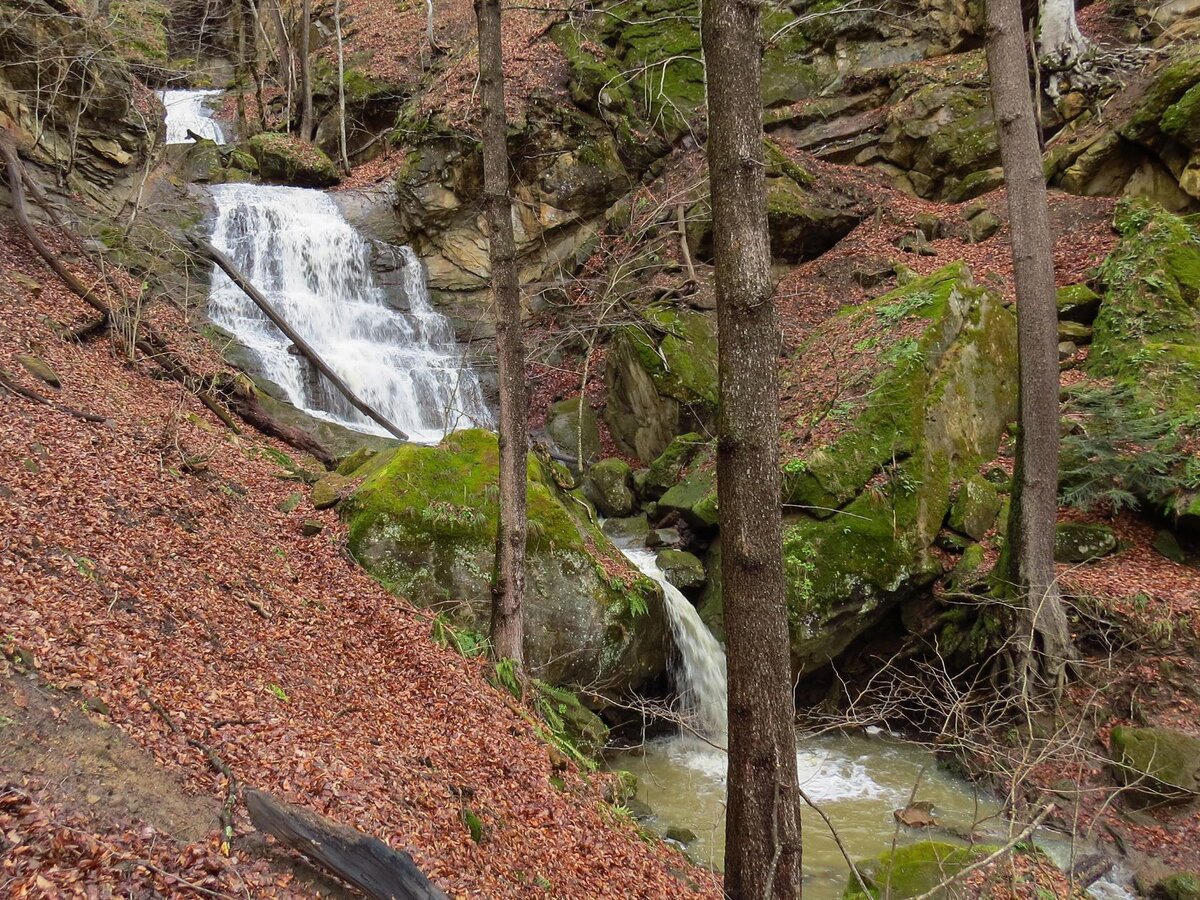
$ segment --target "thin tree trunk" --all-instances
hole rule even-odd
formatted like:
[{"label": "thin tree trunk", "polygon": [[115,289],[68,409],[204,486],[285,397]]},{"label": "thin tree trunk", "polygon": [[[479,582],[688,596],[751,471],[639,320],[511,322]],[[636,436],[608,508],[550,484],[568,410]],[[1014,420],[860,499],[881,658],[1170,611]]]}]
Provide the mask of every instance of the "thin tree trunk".
[{"label": "thin tree trunk", "polygon": [[344,52],[340,10],[341,6],[341,0],[335,0],[335,28],[337,48],[338,76],[339,128],[339,148],[342,167],[344,173],[349,174],[351,168],[348,156],[346,126],[346,112],[344,70]]},{"label": "thin tree trunk", "polygon": [[300,73],[301,109],[300,136],[307,141],[313,138],[313,106],[310,50],[311,20],[311,0],[303,0],[300,27]]},{"label": "thin tree trunk", "polygon": [[801,834],[789,646],[782,555],[779,448],[778,350],[780,339],[773,296],[767,226],[760,83],[762,49],[759,5],[753,0],[703,0],[702,29],[707,72],[709,123],[708,154],[714,228],[715,281],[719,332],[718,500],[721,522],[728,670],[729,749],[726,826],[725,887],[727,896],[741,900],[800,897],[801,891]]},{"label": "thin tree trunk", "polygon": [[1054,534],[1057,511],[1059,428],[1059,377],[1053,248],[1041,154],[1028,70],[1019,0],[989,0],[987,51],[995,119],[998,124],[1002,163],[1007,185],[1017,304],[1020,390],[1020,422],[1004,575],[1014,593],[1012,665],[1013,686],[1022,698],[1043,690],[1060,694],[1073,653],[1069,628],[1055,579]]},{"label": "thin tree trunk", "polygon": [[244,138],[247,134],[247,122],[245,97],[247,85],[247,43],[245,13],[242,0],[234,0],[232,6],[233,26],[236,36],[235,80],[237,89],[236,98],[236,118],[239,137]]},{"label": "thin tree trunk", "polygon": [[500,0],[474,0],[478,27],[484,175],[484,213],[489,235],[489,255],[496,328],[500,395],[499,466],[500,511],[491,626],[492,651],[496,659],[511,659],[520,666],[523,662],[523,631],[522,608],[525,590],[526,497],[528,440],[521,305],[509,184],[509,162],[507,152]]}]

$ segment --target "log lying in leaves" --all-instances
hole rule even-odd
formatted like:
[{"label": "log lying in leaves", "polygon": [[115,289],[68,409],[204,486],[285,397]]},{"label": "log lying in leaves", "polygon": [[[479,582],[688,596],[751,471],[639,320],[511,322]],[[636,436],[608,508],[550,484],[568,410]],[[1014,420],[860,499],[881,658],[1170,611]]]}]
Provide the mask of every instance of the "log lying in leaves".
[{"label": "log lying in leaves", "polygon": [[362,891],[369,897],[381,900],[447,900],[446,895],[433,885],[417,867],[408,853],[390,848],[380,840],[302,808],[281,802],[259,790],[245,789],[244,799],[253,824],[258,830],[268,833]]},{"label": "log lying in leaves", "polygon": [[237,287],[242,290],[293,344],[306,359],[357,409],[401,441],[408,441],[408,435],[389,421],[359,397],[350,387],[320,356],[313,347],[280,316],[265,297],[226,256],[206,241],[194,236],[188,237],[198,254],[219,266]]},{"label": "log lying in leaves", "polygon": [[336,462],[336,456],[321,443],[303,430],[284,424],[273,417],[259,399],[253,387],[243,379],[222,375],[215,380],[214,389],[224,402],[243,420],[264,434],[278,438],[298,450],[308,453],[327,467],[332,467]]}]

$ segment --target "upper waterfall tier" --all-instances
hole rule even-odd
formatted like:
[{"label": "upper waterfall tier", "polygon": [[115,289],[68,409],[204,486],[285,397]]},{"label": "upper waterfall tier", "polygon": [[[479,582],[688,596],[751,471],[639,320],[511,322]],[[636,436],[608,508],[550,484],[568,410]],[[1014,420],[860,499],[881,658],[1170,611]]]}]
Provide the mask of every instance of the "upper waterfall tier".
[{"label": "upper waterfall tier", "polygon": [[220,94],[220,90],[171,89],[156,92],[166,108],[166,144],[190,144],[193,139],[188,136],[188,131],[222,145],[225,141],[221,126],[213,119],[208,103],[209,99]]},{"label": "upper waterfall tier", "polygon": [[[371,273],[368,246],[325,193],[307,189],[229,184],[212,188],[218,212],[211,241],[265,294],[277,311],[366,402],[417,441],[433,443],[455,428],[492,424],[477,376],[464,359],[449,321],[431,307],[422,264],[409,247],[402,248],[401,297],[394,307]],[[289,341],[220,270],[214,270],[209,309],[213,321],[231,332],[256,355],[264,377],[278,385],[297,408],[363,432],[385,434],[378,426],[361,415],[301,357],[293,353]]]}]

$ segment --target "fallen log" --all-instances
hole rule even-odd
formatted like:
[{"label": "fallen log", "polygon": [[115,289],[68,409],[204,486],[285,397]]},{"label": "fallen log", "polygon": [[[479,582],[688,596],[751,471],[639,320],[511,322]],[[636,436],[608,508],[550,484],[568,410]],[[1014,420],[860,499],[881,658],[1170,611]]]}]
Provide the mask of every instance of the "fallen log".
[{"label": "fallen log", "polygon": [[380,900],[448,900],[445,894],[432,884],[416,865],[408,853],[389,847],[380,840],[300,807],[284,803],[261,791],[246,788],[243,795],[252,823],[259,830],[272,835],[286,845],[319,864],[368,896]]},{"label": "fallen log", "polygon": [[190,234],[189,239],[198,254],[219,266],[236,286],[246,294],[272,323],[284,334],[307,360],[358,410],[400,440],[407,441],[409,436],[397,427],[359,397],[353,390],[320,356],[312,346],[281,317],[266,298],[226,256],[206,241]]},{"label": "fallen log", "polygon": [[214,389],[226,404],[243,420],[262,433],[280,439],[297,450],[308,453],[328,468],[333,467],[337,460],[335,455],[321,443],[303,430],[281,423],[272,416],[257,397],[253,388],[237,378],[222,374],[215,380]]}]

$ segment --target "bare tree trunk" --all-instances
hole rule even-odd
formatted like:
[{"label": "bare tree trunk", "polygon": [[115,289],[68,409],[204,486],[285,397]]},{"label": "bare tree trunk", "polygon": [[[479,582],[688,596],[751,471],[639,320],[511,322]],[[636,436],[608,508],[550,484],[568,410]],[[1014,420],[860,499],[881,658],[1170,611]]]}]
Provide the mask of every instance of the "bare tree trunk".
[{"label": "bare tree trunk", "polygon": [[1066,64],[1073,62],[1089,48],[1090,44],[1078,27],[1074,0],[1041,0],[1039,5],[1038,42],[1040,55],[1051,59],[1057,63]]},{"label": "bare tree trunk", "polygon": [[756,0],[703,0],[703,47],[706,61],[709,120],[708,154],[714,230],[715,280],[719,333],[718,506],[720,510],[728,667],[729,745],[725,891],[739,900],[800,897],[801,891],[801,835],[789,645],[782,556],[779,447],[778,349],[780,342],[770,271],[760,93],[762,43],[759,6]]},{"label": "bare tree trunk", "polygon": [[346,126],[346,112],[344,70],[344,52],[340,10],[341,6],[341,0],[335,0],[335,28],[337,48],[338,76],[339,128],[339,149],[342,168],[345,174],[349,174],[351,168],[348,156]]},{"label": "bare tree trunk", "polygon": [[236,96],[236,118],[239,137],[244,138],[247,134],[247,122],[245,97],[247,85],[247,43],[245,13],[242,0],[233,0],[232,9],[233,25],[236,37],[235,82],[237,91]]},{"label": "bare tree trunk", "polygon": [[500,395],[499,462],[500,511],[491,624],[492,653],[496,659],[511,659],[520,666],[523,662],[523,629],[522,608],[525,590],[526,499],[528,438],[521,306],[509,181],[509,162],[507,152],[500,0],[474,0],[478,27],[484,175],[484,212],[489,235],[489,254],[496,328]]},{"label": "bare tree trunk", "polygon": [[1059,377],[1053,248],[1040,146],[1034,112],[1019,0],[989,0],[987,7],[987,53],[995,118],[998,124],[1002,162],[1007,185],[1017,304],[1020,383],[1020,421],[1004,574],[1015,594],[1012,669],[1013,686],[1022,698],[1046,690],[1057,696],[1063,687],[1073,651],[1068,624],[1055,579],[1054,534],[1057,512],[1059,428]]},{"label": "bare tree trunk", "polygon": [[300,136],[305,140],[311,140],[313,136],[313,108],[310,49],[311,23],[311,0],[303,0],[300,27],[300,73],[301,109]]}]

